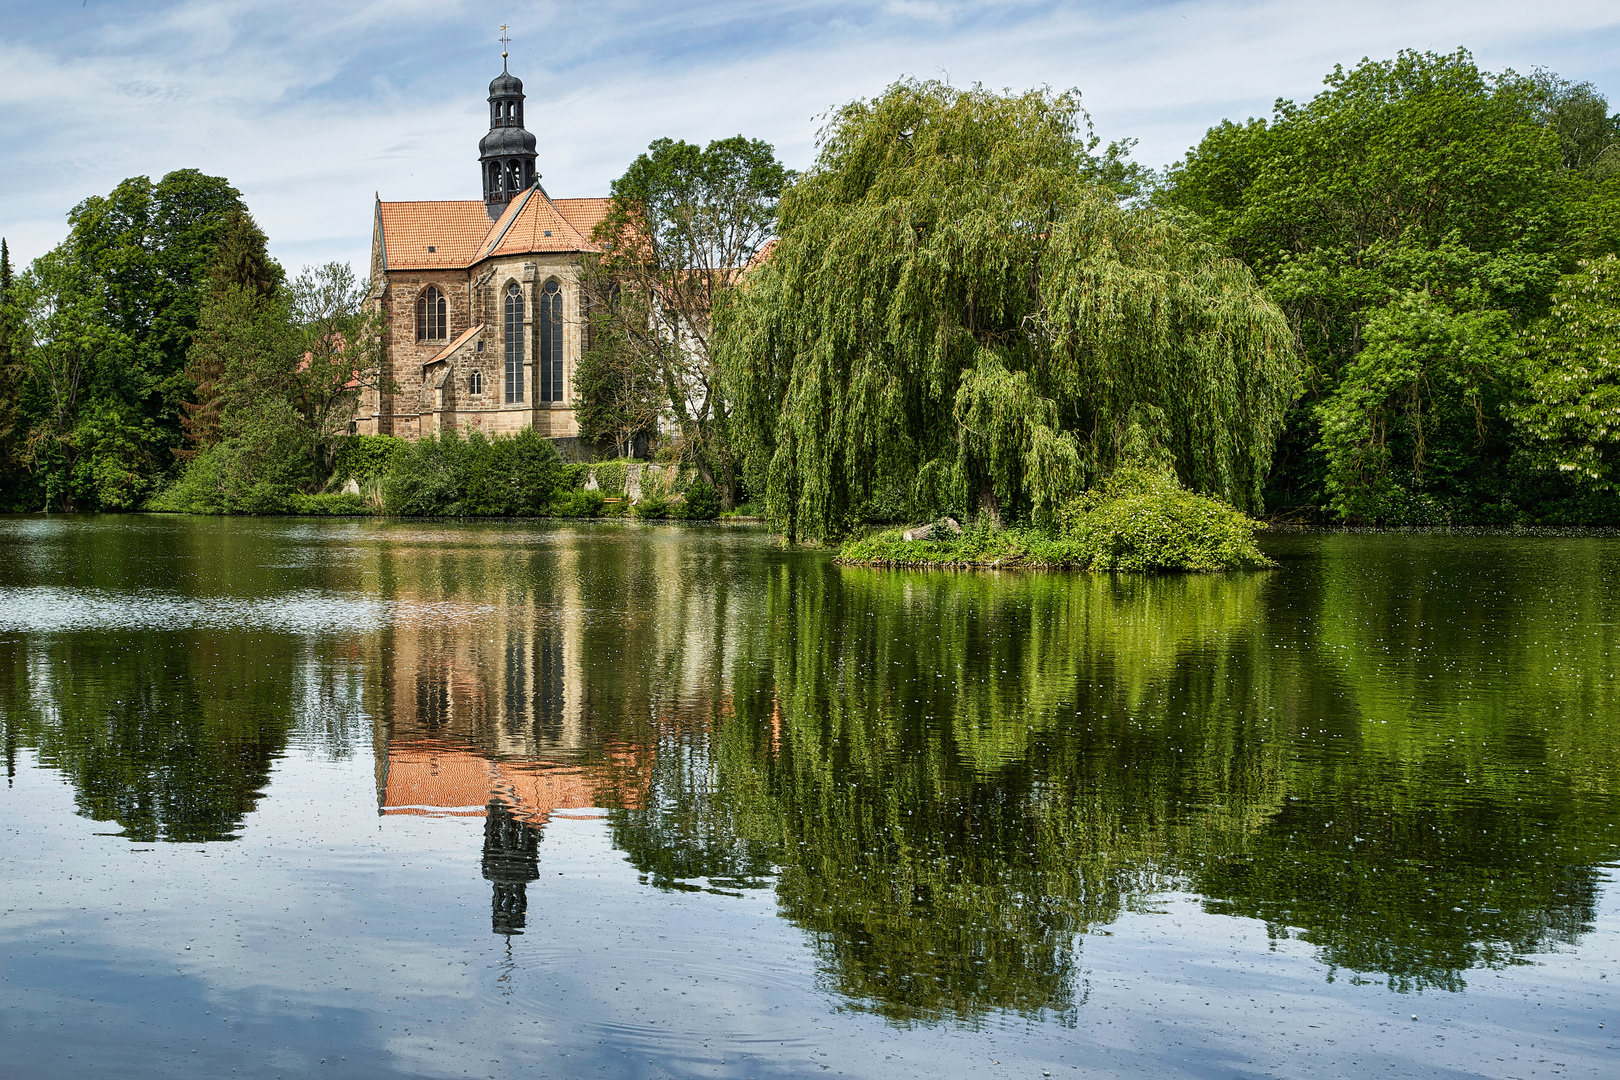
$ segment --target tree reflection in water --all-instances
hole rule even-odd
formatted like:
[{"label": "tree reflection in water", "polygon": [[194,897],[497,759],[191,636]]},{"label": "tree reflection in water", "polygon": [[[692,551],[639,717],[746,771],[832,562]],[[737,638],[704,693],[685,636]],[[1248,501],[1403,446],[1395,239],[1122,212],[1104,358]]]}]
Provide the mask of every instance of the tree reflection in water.
[{"label": "tree reflection in water", "polygon": [[[324,732],[309,702],[331,697],[334,711],[374,716],[380,810],[483,817],[483,861],[496,933],[541,932],[526,902],[547,817],[559,808],[608,807],[613,839],[651,886],[668,889],[774,889],[781,913],[809,934],[832,992],[898,1023],[975,1020],[998,1011],[1071,1020],[1087,996],[1078,954],[1085,935],[1170,889],[1197,894],[1209,912],[1262,920],[1272,935],[1308,941],[1327,970],[1405,990],[1463,988],[1472,970],[1507,965],[1580,937],[1592,923],[1603,867],[1620,853],[1620,783],[1611,748],[1620,732],[1620,600],[1606,587],[1615,561],[1601,545],[1561,541],[1556,561],[1532,543],[1317,536],[1286,546],[1280,571],[1210,578],[880,572],[832,567],[823,556],[724,535],[558,530],[543,547],[506,544],[502,529],[432,533],[432,543],[379,541],[317,572],[383,582],[384,599],[420,619],[347,634],[77,632],[0,637],[0,716],[9,767],[24,747],[70,780],[81,812],[141,840],[228,839],[240,833],[293,729]],[[241,565],[272,567],[277,535],[264,531]],[[357,671],[353,702],[337,684],[341,670]],[[175,565],[215,566],[196,554]]]},{"label": "tree reflection in water", "polygon": [[[1209,911],[1264,919],[1272,934],[1312,942],[1323,964],[1404,989],[1461,989],[1469,968],[1500,965],[1571,940],[1590,925],[1601,869],[1618,849],[1612,770],[1594,758],[1603,744],[1585,743],[1584,761],[1554,749],[1580,741],[1566,729],[1589,723],[1590,678],[1542,679],[1532,694],[1567,694],[1526,726],[1513,672],[1497,669],[1496,712],[1470,720],[1484,744],[1463,754],[1399,693],[1382,701],[1342,668],[1322,611],[1354,610],[1358,599],[1332,593],[1333,575],[1295,574],[1329,586],[1315,597],[1275,586],[1276,576],[1123,579],[1061,576],[917,575],[829,569],[777,575],[769,587],[765,661],[735,668],[730,695],[664,718],[648,795],[616,817],[616,840],[656,886],[762,884],[774,865],[781,912],[812,933],[832,987],[861,1006],[902,1022],[978,1017],[991,1010],[1069,1016],[1086,995],[1077,970],[1080,935],[1155,893],[1177,888],[1201,894]],[[1426,678],[1431,696],[1460,703],[1483,669],[1457,641],[1448,683]]]}]

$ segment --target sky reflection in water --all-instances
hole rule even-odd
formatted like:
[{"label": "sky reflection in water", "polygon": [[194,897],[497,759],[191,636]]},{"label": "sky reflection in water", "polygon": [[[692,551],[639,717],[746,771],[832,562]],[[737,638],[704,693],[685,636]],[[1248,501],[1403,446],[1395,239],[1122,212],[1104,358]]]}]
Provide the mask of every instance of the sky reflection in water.
[{"label": "sky reflection in water", "polygon": [[1620,548],[1612,540],[1396,536],[1271,537],[1281,570],[1219,579],[891,573],[846,569],[740,529],[37,518],[0,521],[0,710],[9,785],[0,797],[0,1073],[237,1076],[737,1075],[1056,1075],[1613,1074],[1620,972],[1615,658]]}]

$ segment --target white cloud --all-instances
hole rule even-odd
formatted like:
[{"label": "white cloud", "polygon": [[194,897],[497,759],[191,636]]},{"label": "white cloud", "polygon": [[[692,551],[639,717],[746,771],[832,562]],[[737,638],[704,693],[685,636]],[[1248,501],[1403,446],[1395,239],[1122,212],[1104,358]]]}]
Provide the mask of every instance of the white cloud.
[{"label": "white cloud", "polygon": [[0,228],[21,260],[40,254],[63,235],[66,209],[128,176],[192,166],[228,177],[242,190],[281,258],[292,266],[335,258],[365,265],[372,198],[468,198],[477,196],[476,145],[484,129],[484,83],[496,72],[498,24],[513,25],[512,70],[525,79],[547,187],[557,195],[601,194],[635,154],[662,134],[698,141],[740,133],[773,141],[788,164],[802,168],[811,161],[817,115],[907,74],[996,87],[1079,86],[1104,138],[1136,137],[1139,159],[1156,166],[1177,158],[1214,122],[1268,113],[1274,97],[1310,97],[1332,66],[1399,50],[1471,48],[1485,68],[1545,66],[1619,96],[1620,6],[1595,0],[1550,0],[1544,3],[1367,0],[1333,4],[1220,0],[1134,5],[900,0],[876,7],[832,2],[665,4],[612,0],[585,8],[544,0],[523,5],[385,0],[350,7],[302,2],[111,4],[96,5],[12,17],[17,33],[0,52]]}]

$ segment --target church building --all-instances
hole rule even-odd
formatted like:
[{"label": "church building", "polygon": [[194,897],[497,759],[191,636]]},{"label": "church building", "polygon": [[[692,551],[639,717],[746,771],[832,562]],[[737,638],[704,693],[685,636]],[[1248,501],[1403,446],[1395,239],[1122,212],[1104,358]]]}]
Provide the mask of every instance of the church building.
[{"label": "church building", "polygon": [[590,236],[611,206],[608,198],[553,199],[539,183],[535,136],[525,129],[522,81],[504,70],[489,86],[490,130],[479,143],[483,199],[477,200],[375,202],[370,298],[383,312],[386,350],[380,390],[368,390],[361,399],[353,430],[363,434],[391,434],[411,440],[441,431],[511,434],[529,426],[557,441],[566,458],[579,455],[572,383],[574,369],[586,339],[578,272],[580,255],[593,249]]}]

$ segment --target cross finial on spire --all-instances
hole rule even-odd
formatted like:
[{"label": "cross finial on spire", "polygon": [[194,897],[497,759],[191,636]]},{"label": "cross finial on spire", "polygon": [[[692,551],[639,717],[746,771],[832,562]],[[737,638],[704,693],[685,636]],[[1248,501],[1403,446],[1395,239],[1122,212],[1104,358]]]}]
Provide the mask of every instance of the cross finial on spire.
[{"label": "cross finial on spire", "polygon": [[506,63],[508,55],[507,47],[511,39],[509,37],[507,33],[508,28],[507,24],[502,24],[501,28],[503,32],[500,40],[503,46],[503,50],[502,54],[503,60],[503,71],[506,71]]}]

